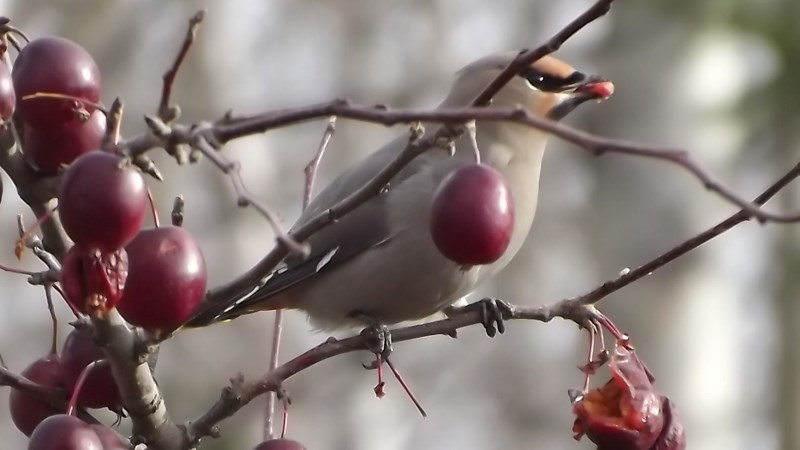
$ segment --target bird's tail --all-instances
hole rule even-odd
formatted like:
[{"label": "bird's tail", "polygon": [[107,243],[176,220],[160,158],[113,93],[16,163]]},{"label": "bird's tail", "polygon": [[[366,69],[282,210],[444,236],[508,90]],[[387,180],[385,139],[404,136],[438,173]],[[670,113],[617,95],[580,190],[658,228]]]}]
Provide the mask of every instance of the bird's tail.
[{"label": "bird's tail", "polygon": [[276,310],[284,307],[283,303],[275,293],[266,291],[262,288],[235,299],[216,302],[212,302],[204,301],[197,309],[190,319],[183,324],[181,328],[199,328],[234,319],[240,316],[260,311]]}]

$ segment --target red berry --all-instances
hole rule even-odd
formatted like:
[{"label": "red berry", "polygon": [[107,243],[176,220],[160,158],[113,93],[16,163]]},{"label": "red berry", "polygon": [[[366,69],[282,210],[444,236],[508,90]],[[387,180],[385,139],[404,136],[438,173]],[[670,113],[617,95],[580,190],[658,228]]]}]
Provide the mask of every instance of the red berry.
[{"label": "red berry", "polygon": [[56,175],[61,167],[69,164],[82,154],[99,148],[105,132],[106,122],[105,115],[99,111],[95,111],[87,121],[73,120],[57,126],[38,128],[28,124],[23,125],[24,133],[24,152],[28,159],[37,170],[45,175],[50,176]]},{"label": "red berry", "polygon": [[502,256],[509,244],[514,224],[514,205],[512,197],[503,177],[498,171],[489,166],[477,164],[463,167],[456,170],[443,180],[435,193],[431,210],[430,227],[434,242],[441,253],[458,264],[473,265],[492,263]]},{"label": "red berry", "polygon": [[98,249],[106,254],[122,248],[136,236],[146,213],[148,200],[145,182],[139,172],[128,164],[120,156],[100,151],[92,151],[77,158],[65,173],[60,186],[58,210],[65,230],[75,243],[89,249]]},{"label": "red berry", "polygon": [[91,427],[76,417],[60,414],[48,418],[39,425],[31,436],[28,446],[28,450],[104,450],[101,440]]},{"label": "red berry", "polygon": [[131,447],[129,441],[111,428],[101,425],[95,424],[91,424],[90,427],[97,435],[102,444],[103,450],[129,450]]},{"label": "red berry", "polygon": [[[83,370],[92,362],[105,359],[106,355],[100,347],[96,345],[89,333],[75,329],[67,336],[62,349],[62,370],[64,381],[70,392],[74,392],[76,385]],[[119,410],[121,403],[120,396],[109,365],[94,367],[88,375],[78,395],[77,405],[92,408],[101,408],[106,407],[113,410]]]},{"label": "red berry", "polygon": [[13,84],[11,74],[8,67],[4,62],[0,61],[0,124],[4,123],[10,120],[15,110],[16,98]]},{"label": "red berry", "polygon": [[128,257],[124,249],[111,253],[104,254],[96,250],[88,250],[76,245],[67,252],[62,263],[61,282],[67,301],[80,312],[94,316],[101,316],[116,305],[121,298],[128,274]]},{"label": "red berry", "polygon": [[[96,109],[89,103],[98,103],[100,99],[100,75],[98,67],[89,53],[76,43],[59,37],[46,37],[33,40],[24,47],[14,62],[12,73],[13,84],[19,101],[17,107],[19,114],[24,121],[37,127],[45,127],[58,126],[77,117],[80,110],[91,113]],[[47,97],[24,99],[23,97],[39,93],[56,94],[77,98],[78,100]]]},{"label": "red berry", "polygon": [[[16,427],[27,436],[31,435],[36,427],[46,418],[62,412],[42,401],[35,398],[29,394],[16,389],[12,389],[9,396],[10,410],[11,417]],[[57,354],[51,354],[35,361],[23,371],[21,375],[41,385],[51,387],[63,387],[63,380],[61,370],[61,363]]]},{"label": "red berry", "polygon": [[262,442],[256,446],[253,450],[306,450],[306,448],[300,443],[296,441],[288,439],[280,438],[282,439],[274,439]]},{"label": "red berry", "polygon": [[171,331],[189,319],[205,294],[206,280],[206,264],[202,253],[191,234],[182,228],[170,226],[166,227],[143,230],[126,248],[129,260],[129,275],[118,309],[125,319],[132,324],[149,329],[159,329]]}]

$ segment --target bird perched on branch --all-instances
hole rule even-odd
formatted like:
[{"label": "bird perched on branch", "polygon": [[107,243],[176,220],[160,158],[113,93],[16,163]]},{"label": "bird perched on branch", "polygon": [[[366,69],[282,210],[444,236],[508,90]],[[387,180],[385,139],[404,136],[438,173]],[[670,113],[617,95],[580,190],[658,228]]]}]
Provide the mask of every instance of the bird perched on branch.
[{"label": "bird perched on branch", "polygon": [[[186,326],[202,326],[258,311],[284,308],[305,310],[314,326],[326,330],[377,324],[392,324],[427,317],[448,307],[505,267],[520,249],[530,230],[537,204],[541,163],[548,134],[529,126],[507,122],[478,120],[474,130],[481,161],[502,173],[515,205],[512,233],[506,251],[493,263],[466,267],[445,257],[434,243],[429,226],[432,200],[442,180],[457,169],[476,162],[474,143],[466,133],[455,139],[453,153],[433,148],[416,157],[391,180],[384,192],[371,198],[346,215],[308,238],[312,254],[307,258],[291,258],[259,287],[239,298],[214,304],[203,304]],[[559,120],[586,101],[606,99],[613,93],[613,83],[580,72],[554,57],[546,56],[523,69],[493,97],[490,107],[524,108],[531,116]],[[365,184],[409,145],[409,137],[404,134],[349,168],[316,196],[294,225],[294,230],[343,199]],[[439,108],[467,107],[518,54],[510,52],[485,57],[470,64],[458,72],[449,93]],[[428,134],[444,125],[426,124]]]}]

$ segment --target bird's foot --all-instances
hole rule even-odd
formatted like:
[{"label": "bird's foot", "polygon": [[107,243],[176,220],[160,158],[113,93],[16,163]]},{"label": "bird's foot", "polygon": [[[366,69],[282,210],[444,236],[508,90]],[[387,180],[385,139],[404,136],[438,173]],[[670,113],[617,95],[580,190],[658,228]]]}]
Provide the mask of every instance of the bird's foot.
[{"label": "bird's foot", "polygon": [[386,360],[393,351],[391,331],[386,325],[379,323],[374,323],[363,329],[360,334],[368,350],[377,356],[375,360],[369,364],[363,364],[366,369],[377,369],[381,362]]},{"label": "bird's foot", "polygon": [[478,310],[481,315],[481,323],[484,327],[487,335],[493,338],[498,332],[502,335],[505,331],[505,320],[511,317],[514,308],[508,303],[501,299],[489,298],[485,298],[465,306],[450,306],[443,311],[448,316],[466,310]]}]

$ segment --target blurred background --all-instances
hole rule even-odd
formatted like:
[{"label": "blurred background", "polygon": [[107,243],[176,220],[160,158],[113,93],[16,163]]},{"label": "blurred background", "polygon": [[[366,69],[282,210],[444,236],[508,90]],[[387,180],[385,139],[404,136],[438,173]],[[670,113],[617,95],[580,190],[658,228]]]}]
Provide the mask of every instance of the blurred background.
[{"label": "blurred background", "polygon": [[[442,99],[454,70],[490,52],[536,46],[589,6],[589,0],[446,0],[440,1],[346,0],[200,1],[0,0],[0,10],[30,36],[61,35],[80,43],[96,58],[103,74],[105,103],[119,95],[126,103],[125,136],[143,132],[142,114],[155,112],[164,72],[181,43],[189,16],[203,6],[209,10],[199,38],[178,78],[174,97],[188,122],[218,118],[227,110],[249,113],[346,97],[364,104],[383,103],[397,107],[430,107]],[[618,92],[607,103],[587,105],[566,120],[567,124],[606,136],[689,149],[692,157],[747,198],[753,196],[800,159],[800,27],[800,3],[794,0],[619,1],[610,15],[588,27],[567,43],[559,55],[584,71],[613,79]],[[685,419],[691,450],[800,449],[800,298],[800,226],[746,223],[603,301],[600,307],[632,336],[640,354],[658,378],[657,387],[676,401]],[[371,356],[362,352],[328,360],[286,382],[293,400],[288,434],[312,449],[348,450],[532,448],[589,450],[591,443],[572,441],[568,389],[579,387],[587,337],[572,323],[512,322],[506,334],[490,341],[479,326],[461,331],[458,341],[438,336],[397,345],[394,360],[430,415],[422,420],[395,381],[388,380],[388,397],[378,401],[372,393],[376,375],[359,368]],[[661,162],[611,155],[598,158],[554,139],[545,160],[538,217],[526,247],[500,277],[477,293],[531,306],[585,293],[626,268],[639,265],[736,211],[685,173]],[[221,389],[238,371],[252,378],[266,371],[272,317],[259,314],[207,329],[182,333],[163,346],[156,374],[174,421],[195,419],[218,398]],[[168,214],[174,195],[185,194],[187,205],[185,227],[195,233],[205,253],[213,286],[230,279],[256,262],[274,243],[267,224],[254,211],[237,209],[228,180],[206,163],[181,168],[163,154],[152,152],[168,179],[151,185],[163,216]],[[302,169],[317,148],[325,122],[313,122],[230,143],[225,154],[243,162],[245,181],[290,224],[300,211]],[[48,350],[50,327],[43,292],[16,275],[0,273],[0,351],[9,367],[19,371]],[[402,130],[342,121],[322,165],[319,186]],[[203,449],[248,449],[260,441],[264,402],[261,398],[222,424],[222,439],[204,441]],[[32,255],[21,263],[14,262],[15,214],[34,220],[3,173],[6,190],[0,209],[0,262],[39,269]],[[310,329],[301,313],[289,313],[283,360],[327,338]],[[27,442],[8,417],[7,389],[0,389],[0,440],[5,448],[24,448]],[[773,211],[798,210],[798,189],[792,186],[768,206]],[[71,317],[63,304],[58,305],[62,323]]]}]

